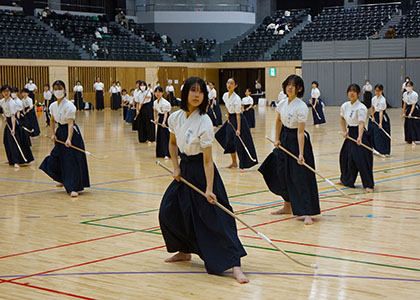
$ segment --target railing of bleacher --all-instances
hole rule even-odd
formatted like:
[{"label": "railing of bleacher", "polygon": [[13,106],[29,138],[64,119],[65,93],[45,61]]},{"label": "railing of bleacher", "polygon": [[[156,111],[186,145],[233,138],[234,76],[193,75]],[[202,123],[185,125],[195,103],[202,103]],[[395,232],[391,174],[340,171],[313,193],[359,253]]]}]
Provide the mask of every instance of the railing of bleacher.
[{"label": "railing of bleacher", "polygon": [[[35,7],[38,8],[44,8],[46,7],[57,9],[64,11],[79,12],[89,12],[103,14],[105,13],[105,0],[96,1],[97,5],[89,5],[77,3],[73,4],[62,3],[61,1],[55,1],[37,0],[39,1],[34,1]],[[82,3],[84,2],[82,1],[77,1]]]},{"label": "railing of bleacher", "polygon": [[162,4],[157,3],[153,4],[148,4],[136,5],[136,11],[139,12],[167,11],[229,11],[250,12],[254,12],[254,7],[250,5],[234,4],[187,4],[183,3],[169,4]]}]

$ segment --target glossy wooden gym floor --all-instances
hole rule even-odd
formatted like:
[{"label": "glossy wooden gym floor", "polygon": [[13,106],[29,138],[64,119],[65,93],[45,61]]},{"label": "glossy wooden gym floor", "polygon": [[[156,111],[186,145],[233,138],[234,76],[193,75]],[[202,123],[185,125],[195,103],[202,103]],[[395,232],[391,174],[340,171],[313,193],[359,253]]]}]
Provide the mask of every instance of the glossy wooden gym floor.
[{"label": "glossy wooden gym floor", "polygon": [[[168,257],[159,229],[157,214],[162,195],[172,179],[169,174],[155,165],[155,145],[137,144],[137,135],[121,119],[122,111],[78,112],[77,121],[83,133],[87,150],[98,156],[109,155],[105,160],[88,159],[92,187],[73,200],[37,167],[52,148],[52,143],[45,138],[44,116],[38,116],[43,134],[33,141],[34,163],[17,171],[2,162],[7,159],[2,145],[0,152],[1,162],[0,169],[0,299],[7,299],[250,299],[417,299],[420,291],[420,144],[415,149],[404,143],[400,109],[390,109],[393,139],[391,159],[375,158],[374,171],[376,185],[374,194],[365,194],[358,179],[358,189],[344,189],[352,198],[339,197],[338,193],[319,178],[322,214],[313,226],[304,226],[302,221],[290,215],[274,216],[269,214],[283,205],[281,199],[269,192],[256,167],[244,173],[224,168],[230,161],[230,157],[223,154],[220,146],[214,145],[214,158],[224,180],[231,203],[238,215],[269,237],[296,259],[320,265],[316,271],[294,264],[238,223],[239,235],[248,253],[241,263],[250,280],[249,284],[239,285],[230,276],[214,276],[206,274],[202,261],[196,256],[189,262],[168,264],[162,261]],[[306,128],[311,134],[318,171],[337,183],[339,174],[338,156],[343,140],[338,134],[339,126],[338,107],[328,107],[326,111],[327,124],[318,129],[311,125]],[[257,127],[252,134],[261,163],[273,147],[263,137],[274,134],[275,110],[268,107],[261,107],[256,111]]]}]

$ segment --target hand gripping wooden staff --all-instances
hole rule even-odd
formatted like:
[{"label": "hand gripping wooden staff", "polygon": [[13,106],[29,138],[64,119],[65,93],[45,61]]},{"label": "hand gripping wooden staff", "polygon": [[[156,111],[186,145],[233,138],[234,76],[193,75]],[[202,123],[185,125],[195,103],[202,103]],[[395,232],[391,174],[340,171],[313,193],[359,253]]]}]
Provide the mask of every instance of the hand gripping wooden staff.
[{"label": "hand gripping wooden staff", "polygon": [[370,117],[371,121],[378,126],[378,128],[379,128],[383,131],[388,138],[392,140],[392,139],[391,135],[387,132],[381,127],[379,127],[379,124],[378,124],[374,118]]},{"label": "hand gripping wooden staff", "polygon": [[[257,231],[253,227],[249,225],[244,221],[229,210],[219,203],[220,202],[215,201],[214,204],[232,217],[241,223],[253,232],[279,251],[289,259],[294,262],[305,267],[307,267],[317,269],[319,265],[315,264],[306,264],[299,261],[295,259],[289,255],[282,249],[274,244],[271,240],[262,233]],[[188,181],[181,177],[181,181],[194,190],[204,197],[206,198],[206,197],[205,193]],[[170,173],[173,173],[173,171],[164,165],[159,161],[156,161],[157,166],[158,165]]]},{"label": "hand gripping wooden staff", "polygon": [[[360,145],[361,146],[365,148],[373,153],[378,155],[382,158],[386,158],[386,156],[380,153],[374,149],[362,143]],[[359,145],[360,144],[358,144],[357,140],[347,135],[348,136],[343,136],[342,133],[340,132],[338,133],[341,135],[345,138],[350,140]]]},{"label": "hand gripping wooden staff", "polygon": [[[252,157],[248,149],[240,136],[237,136],[240,141],[245,149],[247,153],[247,154],[249,157],[253,162],[257,162],[257,160]],[[237,131],[233,125],[229,120],[229,118],[227,115],[227,122],[231,125],[235,132],[236,134],[236,130]]]},{"label": "hand gripping wooden staff", "polygon": [[[350,197],[347,194],[338,187],[331,181],[329,179],[322,175],[317,171],[309,165],[307,163],[303,162],[303,165],[306,167],[311,171],[325,180],[329,185],[333,187],[344,196],[346,197]],[[279,143],[278,147],[286,153],[292,157],[297,161],[298,161],[298,157],[296,156],[281,145]],[[266,135],[266,139],[270,141],[274,146],[275,142],[272,139],[267,136]]]},{"label": "hand gripping wooden staff", "polygon": [[[104,159],[108,158],[108,157],[106,154],[105,156],[101,158],[94,155],[88,151],[80,148],[76,146],[72,145],[69,146],[69,147],[86,154],[87,155],[92,156],[93,158],[101,160]],[[61,144],[66,145],[66,143],[56,138],[55,137],[55,141]],[[48,136],[45,137],[49,138]]]}]

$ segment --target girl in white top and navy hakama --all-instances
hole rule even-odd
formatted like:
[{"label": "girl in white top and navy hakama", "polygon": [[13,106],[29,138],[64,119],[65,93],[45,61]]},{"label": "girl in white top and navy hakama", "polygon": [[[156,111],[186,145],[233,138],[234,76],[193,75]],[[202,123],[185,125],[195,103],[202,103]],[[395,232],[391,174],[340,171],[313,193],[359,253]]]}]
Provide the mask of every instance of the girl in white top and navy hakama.
[{"label": "girl in white top and navy hakama", "polygon": [[93,86],[94,86],[96,99],[96,109],[99,110],[103,110],[104,108],[104,94],[103,89],[104,91],[104,85],[101,81],[99,77],[97,77],[96,81]]},{"label": "girl in white top and navy hakama", "polygon": [[[52,125],[51,127],[52,139],[56,143],[49,156],[46,157],[39,168],[42,170],[54,180],[60,184],[56,185],[60,187],[64,186],[65,190],[72,197],[77,197],[79,192],[90,185],[86,154],[80,151],[70,147],[72,145],[85,150],[84,142],[79,128],[75,122],[76,112],[76,108],[72,102],[65,98],[66,89],[63,81],[58,80],[53,83],[53,92],[58,101],[51,104],[50,107]],[[64,145],[55,141],[56,139],[66,143]],[[55,130],[55,121],[59,127]]]},{"label": "girl in white top and navy hakama", "polygon": [[32,78],[29,78],[28,81],[28,83],[23,87],[29,90],[28,96],[32,99],[33,103],[35,103],[35,92],[37,92],[37,87],[35,83],[34,83]]},{"label": "girl in white top and navy hakama", "polygon": [[109,90],[109,91],[111,94],[111,109],[113,110],[117,110],[119,107],[119,103],[120,101],[118,89],[116,83],[116,81],[115,80],[112,84],[112,85]]},{"label": "girl in white top and navy hakama", "polygon": [[20,167],[19,164],[27,164],[34,160],[34,158],[30,148],[29,139],[20,124],[16,119],[16,114],[18,110],[16,102],[12,99],[11,94],[12,89],[7,84],[1,87],[1,92],[3,97],[0,101],[0,107],[5,121],[8,125],[4,125],[3,143],[4,143],[5,150],[9,165],[13,165],[16,169]]},{"label": "girl in white top and navy hakama", "polygon": [[74,103],[78,111],[79,110],[84,110],[84,106],[85,106],[83,98],[83,85],[82,87],[80,80],[76,81],[76,84],[73,89],[74,95]]},{"label": "girl in white top and navy hakama", "polygon": [[420,118],[420,107],[418,101],[418,94],[413,89],[414,85],[412,81],[406,82],[406,91],[403,95],[403,116],[405,116],[404,123],[405,142],[410,143],[414,146],[416,141],[420,141],[420,119],[411,118],[414,117]]},{"label": "girl in white top and navy hakama", "polygon": [[209,106],[207,112],[207,113],[212,121],[214,127],[218,127],[218,126],[222,125],[222,116],[219,104],[219,102],[217,99],[217,92],[215,88],[214,87],[214,83],[210,81],[208,84],[208,86],[210,90],[208,94],[209,102]]},{"label": "girl in white top and navy hakama", "polygon": [[360,93],[360,87],[356,84],[350,84],[347,90],[347,94],[350,101],[345,102],[341,107],[340,111],[342,132],[344,137],[349,136],[358,141],[358,144],[346,138],[340,152],[340,169],[341,173],[340,180],[342,185],[354,188],[354,184],[359,173],[364,187],[367,193],[372,192],[374,187],[373,170],[373,153],[359,144],[362,143],[370,147],[372,146],[369,138],[365,129],[365,124],[367,116],[367,109],[365,105],[358,100]]},{"label": "girl in white top and navy hakama", "polygon": [[125,120],[127,124],[133,123],[134,122],[134,118],[136,114],[136,108],[134,98],[134,89],[132,89],[130,90],[130,94],[128,97],[127,111],[127,115]]},{"label": "girl in white top and navy hakama", "polygon": [[171,81],[169,81],[167,86],[166,87],[166,92],[168,101],[170,102],[172,106],[175,106],[177,103],[176,104],[175,91]]},{"label": "girl in white top and navy hakama", "polygon": [[155,123],[159,123],[164,126],[157,125],[156,150],[156,157],[162,157],[169,160],[170,155],[168,146],[170,134],[168,128],[168,123],[167,123],[171,107],[170,103],[167,100],[163,98],[163,91],[162,87],[158,86],[155,90],[154,94],[156,99],[153,104],[154,112],[154,119]]},{"label": "girl in white top and navy hakama", "polygon": [[320,210],[318,189],[315,174],[303,165],[303,161],[315,169],[315,162],[311,143],[309,133],[305,131],[305,127],[308,116],[308,108],[301,98],[304,94],[304,84],[302,78],[296,75],[290,75],[282,84],[284,91],[288,96],[288,98],[280,101],[276,109],[277,114],[276,127],[275,146],[280,144],[299,159],[298,161],[280,149],[275,148],[262,164],[259,169],[262,174],[267,185],[272,192],[281,196],[285,201],[283,208],[271,214],[287,214],[293,212],[294,215],[305,216],[304,222],[307,226],[313,223],[312,216],[320,214]]},{"label": "girl in white top and navy hakama", "polygon": [[46,124],[47,128],[50,124],[50,121],[49,106],[51,103],[52,95],[49,84],[44,84],[43,99],[44,97],[44,108],[46,119]]},{"label": "girl in white top and navy hakama", "polygon": [[391,130],[390,119],[386,112],[387,105],[385,97],[383,96],[383,92],[384,88],[382,84],[377,84],[374,89],[375,95],[372,99],[371,114],[371,118],[375,120],[376,124],[370,119],[368,127],[373,146],[373,148],[383,155],[390,155],[391,145],[391,139],[382,131],[385,130],[390,136]]},{"label": "girl in white top and navy hakama", "polygon": [[[213,125],[206,112],[208,101],[205,82],[201,78],[193,77],[186,80],[182,94],[181,109],[169,116],[170,140],[169,147],[174,169],[173,175],[175,179],[166,190],[161,203],[159,214],[159,222],[168,252],[179,252],[165,262],[190,261],[192,253],[199,255],[204,262],[208,274],[220,274],[233,267],[233,275],[239,283],[248,283],[247,279],[241,270],[241,257],[247,255],[237,235],[237,230],[235,220],[219,208],[213,204],[216,200],[228,209],[232,211],[222,180],[212,158],[212,146],[214,139]],[[181,176],[206,193],[206,199],[179,180]],[[181,162],[178,162],[178,148],[180,152]]]},{"label": "girl in white top and navy hakama", "polygon": [[369,81],[370,80],[366,80],[366,82],[362,89],[363,91],[363,103],[368,109],[371,108],[372,92],[373,88]]},{"label": "girl in white top and navy hakama", "polygon": [[153,104],[151,101],[151,91],[147,90],[147,86],[144,81],[140,81],[139,85],[140,89],[135,98],[137,111],[136,114],[137,117],[135,121],[136,123],[137,121],[138,140],[141,144],[145,142],[150,143],[155,141],[155,125],[150,121],[153,120]]},{"label": "girl in white top and navy hakama", "polygon": [[25,88],[21,90],[22,98],[24,117],[23,121],[23,125],[30,130],[34,130],[33,131],[29,136],[36,137],[40,135],[40,130],[39,125],[32,98],[29,97],[29,90]]},{"label": "girl in white top and navy hakama", "polygon": [[122,89],[121,94],[121,98],[123,110],[123,120],[126,120],[127,117],[127,113],[129,109],[129,100],[130,96],[127,94],[127,90],[126,89]]},{"label": "girl in white top and navy hakama", "polygon": [[122,102],[122,88],[119,81],[116,82],[116,86],[118,93],[118,98],[119,98],[118,100],[117,109],[121,108]]},{"label": "girl in white top and navy hakama", "polygon": [[[226,84],[228,91],[223,96],[223,100],[229,115],[228,114],[228,119],[217,132],[215,136],[220,145],[224,148],[224,153],[227,154],[227,153],[231,154],[232,162],[227,168],[237,168],[238,166],[236,158],[236,153],[238,153],[239,161],[239,167],[241,170],[252,167],[257,164],[257,157],[252,137],[247,120],[242,114],[241,99],[234,91],[237,85],[233,78],[229,78]],[[252,161],[238,137],[239,135],[241,137],[251,156],[256,161]]]},{"label": "girl in white top and navy hakama", "polygon": [[243,114],[247,120],[250,129],[251,128],[255,128],[255,112],[253,106],[254,108],[254,101],[252,97],[250,96],[252,92],[251,93],[251,89],[247,88],[245,92],[246,97],[242,98],[241,105],[242,103],[243,110]]},{"label": "girl in white top and navy hakama", "polygon": [[313,81],[312,83],[311,98],[310,103],[312,107],[312,111],[313,119],[315,127],[319,127],[320,123],[321,124],[327,123],[326,122],[323,109],[323,103],[321,99],[320,98],[320,92],[318,88],[319,85],[317,81]]},{"label": "girl in white top and navy hakama", "polygon": [[23,118],[23,102],[19,99],[18,95],[19,89],[15,87],[11,88],[11,96],[14,101],[15,101],[17,110],[16,115],[17,119],[21,124],[21,118]]}]

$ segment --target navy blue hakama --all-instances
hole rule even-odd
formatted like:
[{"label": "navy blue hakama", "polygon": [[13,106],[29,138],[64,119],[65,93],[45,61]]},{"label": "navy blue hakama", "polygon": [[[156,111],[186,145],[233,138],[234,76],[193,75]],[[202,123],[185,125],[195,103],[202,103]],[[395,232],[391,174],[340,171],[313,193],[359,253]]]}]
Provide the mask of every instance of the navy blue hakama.
[{"label": "navy blue hakama", "polygon": [[[206,270],[210,274],[220,274],[229,269],[241,265],[241,259],[246,253],[238,237],[235,219],[216,206],[209,203],[206,199],[183,183],[174,180],[167,189],[162,200],[159,213],[159,220],[167,251],[172,253],[179,251],[186,253],[195,253],[204,261]],[[203,162],[203,153],[192,156],[181,155],[180,169],[182,177],[203,191],[207,188]],[[214,174],[213,193],[217,196],[218,202],[228,209],[233,212],[232,208],[229,203],[224,185],[216,166],[214,166]]]},{"label": "navy blue hakama", "polygon": [[[312,109],[312,113],[314,124],[315,125],[322,124],[326,123],[326,122],[323,110],[322,100],[320,99],[318,99],[318,101],[316,105],[314,106],[311,105]],[[315,103],[315,98],[312,98],[312,103]],[[317,114],[318,112],[318,116]]]},{"label": "navy blue hakama", "polygon": [[138,116],[136,120],[137,124],[138,138],[138,140],[141,143],[147,142],[145,141],[154,142],[155,140],[155,124],[150,121],[154,119],[153,112],[153,105],[152,101],[147,103],[143,104],[141,108]]},{"label": "navy blue hakama", "polygon": [[[404,127],[405,141],[409,143],[420,141],[420,120],[418,119],[411,118],[406,117],[404,121]],[[415,105],[416,106],[413,112],[412,116],[415,117],[419,117],[420,119],[420,108],[417,102]],[[407,117],[410,113],[412,108],[412,105],[407,105],[406,110],[406,115]]]},{"label": "navy blue hakama", "polygon": [[[239,167],[242,169],[250,168],[258,163],[257,156],[252,137],[248,124],[243,114],[240,114],[241,118],[241,125],[240,136],[247,148],[252,158],[256,160],[255,162],[250,158],[240,140],[236,135],[237,123],[237,118],[236,114],[229,114],[228,118],[229,118],[215,134],[215,138],[224,149],[224,153],[229,154],[237,152],[239,160]],[[228,123],[229,120],[231,124]]]},{"label": "navy blue hakama", "polygon": [[[73,191],[78,192],[82,191],[86,187],[90,187],[88,168],[86,154],[73,148],[67,147],[61,143],[55,142],[55,145],[49,156],[45,157],[39,168],[42,170],[55,181],[64,185],[67,193],[71,193]],[[80,131],[77,125],[74,124],[73,136],[71,141],[72,145],[85,150],[84,142]],[[64,142],[67,140],[68,134],[68,124],[63,125],[59,124],[55,134],[57,139]]]},{"label": "navy blue hakama", "polygon": [[82,96],[82,92],[75,92],[74,97],[74,103],[78,111],[79,110],[84,110],[84,101]]},{"label": "navy blue hakama", "polygon": [[33,132],[29,134],[31,135],[29,136],[35,137],[40,135],[40,129],[37,117],[35,110],[36,110],[36,107],[35,106],[25,114],[24,117],[22,121],[22,125],[26,127],[29,130],[33,130]]},{"label": "navy blue hakama", "polygon": [[[169,145],[170,133],[168,128],[164,128],[161,126],[157,126],[156,148],[156,157],[170,157],[169,149]],[[163,125],[164,115],[159,113],[158,122]],[[165,124],[167,127],[168,125],[167,121],[169,117],[169,113],[168,112],[168,117]]]},{"label": "navy blue hakama", "polygon": [[134,118],[136,113],[136,109],[134,107],[134,109],[127,106],[126,105],[127,109],[127,114],[125,120],[128,123],[132,123],[134,122]]},{"label": "navy blue hakama", "polygon": [[[303,216],[307,215],[311,216],[320,214],[320,209],[318,189],[315,174],[306,167],[298,164],[296,160],[282,150],[275,148],[271,154],[267,157],[258,170],[262,174],[267,185],[273,193],[282,197],[287,202],[291,203],[292,210],[294,215]],[[299,149],[297,129],[291,129],[283,126],[281,131],[280,138],[281,145],[294,155],[299,156]],[[315,162],[309,134],[305,131],[304,155],[304,159],[307,164],[315,169]]]},{"label": "navy blue hakama", "polygon": [[207,112],[213,124],[213,126],[217,127],[223,124],[221,111],[220,108],[219,103],[217,99],[215,99],[215,102],[212,109],[210,104],[208,107]]},{"label": "navy blue hakama", "polygon": [[[343,185],[353,188],[358,174],[359,172],[364,188],[374,188],[373,169],[373,153],[369,150],[346,138],[340,151],[340,169],[341,173],[340,180]],[[358,136],[358,126],[348,126],[348,135],[357,140]],[[362,139],[362,143],[370,147],[372,146],[370,140],[366,131],[365,131]]]},{"label": "navy blue hakama", "polygon": [[103,110],[104,108],[104,95],[103,91],[99,90],[96,90],[96,109],[99,110]]},{"label": "navy blue hakama", "polygon": [[[16,120],[15,127],[15,135],[16,141],[15,140],[11,134],[10,129],[12,129],[12,122],[10,116],[6,120],[7,124],[9,124],[10,130],[7,126],[4,126],[4,130],[3,141],[7,158],[9,165],[30,163],[34,158],[32,152],[30,148],[30,139],[28,134]],[[25,161],[15,141],[18,143],[26,160]]]},{"label": "navy blue hakama", "polygon": [[247,104],[249,105],[244,105],[244,110],[243,114],[247,120],[250,129],[251,128],[255,128],[255,112],[254,108],[252,108],[248,110],[245,110],[251,105]]},{"label": "navy blue hakama", "polygon": [[[371,138],[372,145],[375,150],[384,155],[389,155],[391,150],[391,139],[384,133],[382,129],[380,129],[378,125],[380,120],[379,121],[379,117],[380,112],[374,112],[374,118],[377,124],[373,123],[371,119],[369,119],[368,131]],[[382,127],[390,136],[391,130],[390,120],[385,110],[383,113]]]}]

